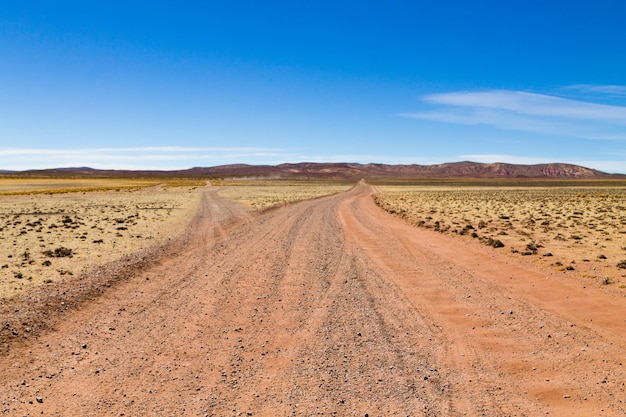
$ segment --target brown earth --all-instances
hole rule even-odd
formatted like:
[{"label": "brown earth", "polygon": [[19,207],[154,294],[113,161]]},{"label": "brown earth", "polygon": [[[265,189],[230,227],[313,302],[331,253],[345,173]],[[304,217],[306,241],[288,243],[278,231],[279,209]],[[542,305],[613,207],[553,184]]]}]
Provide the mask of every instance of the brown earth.
[{"label": "brown earth", "polygon": [[0,409],[7,415],[89,416],[104,415],[217,415],[289,415],[432,416],[449,415],[528,416],[545,415],[610,416],[625,415],[626,298],[561,279],[558,275],[515,262],[493,250],[411,226],[375,207],[370,186],[362,183],[348,192],[285,206],[259,214],[248,214],[237,206],[217,197],[217,190],[207,191],[192,230],[152,265],[136,269],[97,297],[49,318],[52,329],[32,340],[7,342],[8,351],[0,355]]},{"label": "brown earth", "polygon": [[606,180],[626,180],[626,174],[609,174],[581,166],[559,163],[528,165],[497,163],[481,163],[464,161],[431,165],[401,165],[345,163],[288,163],[277,165],[256,165],[238,164],[209,167],[199,167],[175,171],[146,171],[100,170],[88,168],[68,168],[14,172],[0,172],[0,177],[13,178],[17,177],[36,178],[141,178],[209,178],[300,179],[385,179],[389,180],[408,179],[448,179],[453,180],[490,178],[491,179],[513,179],[518,180],[531,179]]}]

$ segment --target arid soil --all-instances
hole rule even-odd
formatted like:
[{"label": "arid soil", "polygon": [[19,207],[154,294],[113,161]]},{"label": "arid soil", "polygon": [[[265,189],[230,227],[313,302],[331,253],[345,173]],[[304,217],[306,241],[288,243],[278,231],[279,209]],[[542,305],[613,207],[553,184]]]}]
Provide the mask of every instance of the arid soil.
[{"label": "arid soil", "polygon": [[253,210],[263,210],[268,208],[282,205],[305,199],[309,199],[343,191],[345,191],[353,186],[354,182],[350,183],[333,181],[295,181],[291,182],[285,181],[222,181],[223,185],[219,189],[218,196],[235,202]]},{"label": "arid soil", "polygon": [[489,246],[501,246],[500,251],[523,257],[525,262],[531,262],[580,280],[583,285],[615,287],[626,291],[626,186],[586,187],[555,186],[549,187],[489,187],[393,186],[382,186],[374,199],[380,207],[414,225],[465,239],[475,239]]},{"label": "arid soil", "polygon": [[[122,255],[136,252],[160,244],[183,229],[197,210],[199,199],[199,189],[191,187],[155,187],[87,192],[75,192],[59,194],[0,195],[0,298],[13,295],[45,285],[51,285],[99,265],[119,259]],[[33,180],[7,181],[16,190],[27,190],[31,187],[41,189],[41,184]],[[77,180],[72,183],[68,181],[59,185],[70,189],[79,187],[81,182]],[[110,180],[99,183],[92,181],[85,184],[113,187]],[[59,180],[49,183],[58,185],[50,190],[57,191]],[[123,184],[114,180],[113,184]]]},{"label": "arid soil", "polygon": [[100,295],[60,314],[51,308],[50,328],[37,338],[6,340],[0,360],[0,409],[7,415],[88,416],[111,415],[205,416],[244,415],[471,416],[534,416],[538,415],[625,416],[626,299],[621,293],[583,286],[551,270],[520,263],[472,240],[460,240],[409,225],[377,208],[371,197],[372,188],[363,182],[350,191],[254,214],[217,196],[217,187],[204,192],[201,208],[189,231],[156,258],[156,263],[132,270]]}]

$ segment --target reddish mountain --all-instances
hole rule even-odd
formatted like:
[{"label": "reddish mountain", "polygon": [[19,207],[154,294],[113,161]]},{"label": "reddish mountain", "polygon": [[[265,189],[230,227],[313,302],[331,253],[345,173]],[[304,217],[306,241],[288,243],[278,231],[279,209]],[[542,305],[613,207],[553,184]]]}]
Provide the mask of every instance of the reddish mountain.
[{"label": "reddish mountain", "polygon": [[380,179],[463,178],[496,178],[500,179],[511,178],[576,179],[626,179],[626,175],[611,174],[575,165],[558,163],[531,165],[523,165],[499,163],[486,164],[466,161],[465,162],[449,163],[434,165],[400,165],[341,163],[290,163],[273,166],[269,165],[256,165],[236,164],[202,168],[198,167],[184,170],[168,171],[99,170],[88,168],[68,168],[4,173],[5,177],[13,175],[39,177],[201,177],[289,179],[357,179],[361,178]]}]

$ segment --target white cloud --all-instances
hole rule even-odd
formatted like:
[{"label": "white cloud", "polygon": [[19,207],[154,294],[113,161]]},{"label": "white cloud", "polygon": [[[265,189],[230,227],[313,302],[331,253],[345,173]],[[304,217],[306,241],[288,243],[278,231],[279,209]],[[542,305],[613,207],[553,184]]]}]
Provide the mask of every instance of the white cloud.
[{"label": "white cloud", "polygon": [[435,107],[419,112],[402,114],[399,116],[447,123],[471,125],[486,125],[501,129],[522,131],[561,136],[603,140],[626,140],[626,107],[585,102],[546,95],[519,91],[497,90],[495,91],[467,92],[456,92],[425,95],[421,100]]},{"label": "white cloud", "polygon": [[68,149],[12,148],[0,148],[0,169],[7,170],[21,170],[84,166],[103,169],[161,169],[165,170],[184,169],[196,166],[209,166],[244,162],[255,163],[288,158],[293,155],[278,149],[246,147],[165,147],[96,148]]},{"label": "white cloud", "polygon": [[458,92],[426,95],[423,100],[430,103],[469,108],[490,109],[525,115],[559,117],[570,119],[575,118],[581,118],[590,120],[609,121],[626,125],[626,107],[608,105],[584,102],[546,95],[517,91],[498,90],[483,92]]},{"label": "white cloud", "polygon": [[564,90],[570,90],[585,94],[601,95],[605,96],[620,97],[626,97],[626,86],[616,85],[603,85],[581,84],[577,84],[563,87]]},{"label": "white cloud", "polygon": [[175,170],[201,166],[205,167],[238,163],[275,165],[290,162],[341,162],[399,164],[421,164],[426,165],[447,162],[446,160],[433,158],[374,154],[303,154],[274,148],[234,147],[223,148],[215,147],[165,147],[98,148],[66,149],[14,148],[0,148],[0,170],[22,170],[67,167],[88,167],[101,169],[162,170]]}]

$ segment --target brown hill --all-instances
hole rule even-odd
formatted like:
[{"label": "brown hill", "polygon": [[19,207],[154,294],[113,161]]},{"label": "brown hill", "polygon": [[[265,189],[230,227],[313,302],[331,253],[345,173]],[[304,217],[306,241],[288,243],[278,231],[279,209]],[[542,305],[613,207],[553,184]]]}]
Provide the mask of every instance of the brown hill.
[{"label": "brown hill", "polygon": [[201,177],[285,179],[395,179],[456,178],[484,178],[505,179],[509,178],[550,179],[626,179],[626,175],[609,174],[596,170],[575,165],[559,163],[528,165],[497,163],[488,164],[465,161],[432,165],[399,165],[344,163],[289,163],[277,165],[255,165],[239,164],[208,167],[199,167],[183,170],[166,171],[150,170],[137,171],[125,170],[100,170],[88,168],[65,168],[4,173],[5,176],[55,177]]}]

